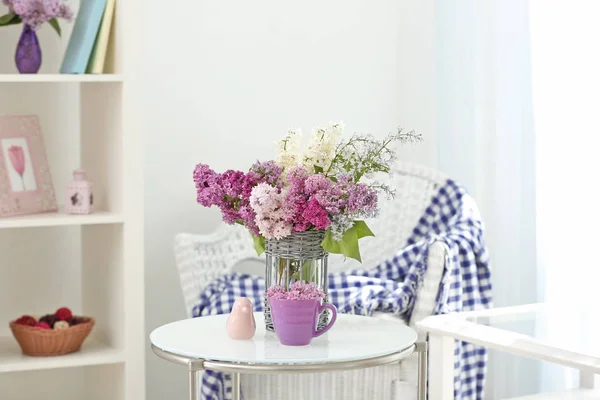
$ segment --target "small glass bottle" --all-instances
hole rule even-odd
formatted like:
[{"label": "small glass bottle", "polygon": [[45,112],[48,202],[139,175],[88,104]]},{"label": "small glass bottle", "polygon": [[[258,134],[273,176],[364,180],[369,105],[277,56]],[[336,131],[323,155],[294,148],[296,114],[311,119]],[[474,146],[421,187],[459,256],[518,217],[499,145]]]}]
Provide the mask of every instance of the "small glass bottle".
[{"label": "small glass bottle", "polygon": [[78,169],[73,172],[73,180],[68,183],[66,187],[65,211],[69,214],[88,214],[92,213],[94,200],[93,198],[92,183],[86,180],[86,172],[82,169]]}]

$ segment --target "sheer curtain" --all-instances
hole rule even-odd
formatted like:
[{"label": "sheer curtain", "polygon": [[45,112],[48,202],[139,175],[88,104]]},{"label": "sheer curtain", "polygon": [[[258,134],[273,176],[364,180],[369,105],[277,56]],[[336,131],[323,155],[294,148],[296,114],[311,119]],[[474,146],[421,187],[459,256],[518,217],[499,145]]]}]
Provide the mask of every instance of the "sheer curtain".
[{"label": "sheer curtain", "polygon": [[[600,323],[595,307],[600,277],[600,262],[595,250],[598,246],[600,219],[600,199],[597,195],[600,169],[600,129],[598,123],[600,108],[600,26],[597,21],[600,14],[600,2],[592,0],[551,1],[545,0],[530,0],[531,23],[533,104],[537,141],[536,151],[537,173],[536,179],[537,199],[537,237],[540,278],[540,297],[557,309],[563,310],[565,319],[547,328],[552,340],[579,341],[567,327],[576,323],[568,314],[587,308],[591,318]],[[545,364],[542,373],[542,390],[551,390],[578,387],[578,372]]]},{"label": "sheer curtain", "polygon": [[[565,312],[565,318],[558,325],[547,327],[553,339],[578,340],[565,328],[572,310],[594,305],[600,276],[600,265],[594,248],[598,247],[600,220],[600,199],[597,195],[600,170],[600,133],[596,118],[600,113],[600,25],[596,22],[600,14],[600,2],[593,0],[436,0],[437,84],[437,118],[440,168],[462,182],[476,198],[484,217],[492,262],[495,306],[506,306],[544,301]],[[486,398],[495,399],[578,386],[577,372],[495,352],[490,355]]]}]

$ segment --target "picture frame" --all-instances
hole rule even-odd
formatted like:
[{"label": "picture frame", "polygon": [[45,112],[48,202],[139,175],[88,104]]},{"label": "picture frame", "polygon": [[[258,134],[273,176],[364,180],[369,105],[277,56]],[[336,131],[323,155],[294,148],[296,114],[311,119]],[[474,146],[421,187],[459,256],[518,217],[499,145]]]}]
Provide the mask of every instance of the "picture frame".
[{"label": "picture frame", "polygon": [[57,211],[57,203],[51,175],[46,155],[39,119],[36,115],[14,115],[10,116],[0,116],[0,218],[23,215]]}]

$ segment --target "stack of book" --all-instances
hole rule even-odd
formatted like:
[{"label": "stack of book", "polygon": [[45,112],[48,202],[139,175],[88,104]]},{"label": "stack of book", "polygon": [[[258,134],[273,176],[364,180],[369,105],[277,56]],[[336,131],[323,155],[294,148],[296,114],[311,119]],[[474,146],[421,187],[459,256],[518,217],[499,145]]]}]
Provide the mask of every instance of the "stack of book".
[{"label": "stack of book", "polygon": [[106,57],[111,37],[111,30],[115,7],[116,0],[81,0],[80,6],[73,29],[72,34],[67,47],[60,72],[64,74],[82,74],[86,73],[97,74],[101,74],[105,72]]}]

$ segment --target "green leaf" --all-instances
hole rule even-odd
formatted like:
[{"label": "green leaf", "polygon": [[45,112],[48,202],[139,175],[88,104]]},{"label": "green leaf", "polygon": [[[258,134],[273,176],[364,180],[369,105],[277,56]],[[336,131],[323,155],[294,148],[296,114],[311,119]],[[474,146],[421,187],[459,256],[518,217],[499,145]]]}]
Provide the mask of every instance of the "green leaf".
[{"label": "green leaf", "polygon": [[333,235],[329,229],[322,243],[323,248],[330,253],[337,254],[342,254],[347,257],[355,259],[360,262],[362,262],[359,249],[359,239],[368,236],[375,236],[365,222],[360,220],[358,221],[354,221],[354,225],[344,233],[342,239],[338,241],[333,240]]},{"label": "green leaf", "polygon": [[13,13],[10,13],[0,17],[0,26],[6,26],[19,24],[22,22],[21,17]]},{"label": "green leaf", "polygon": [[61,34],[61,29],[59,24],[56,18],[53,18],[48,21],[48,22],[51,26],[56,31],[60,38]]},{"label": "green leaf", "polygon": [[315,174],[322,173],[324,172],[324,169],[322,167],[315,165],[314,166],[314,170]]},{"label": "green leaf", "polygon": [[339,254],[355,259],[361,263],[361,258],[358,243],[357,229],[353,225],[353,227],[344,232],[342,239],[340,241],[336,241],[333,239],[333,235],[329,229],[322,243],[323,248],[330,253]]},{"label": "green leaf", "polygon": [[360,239],[367,236],[371,236],[373,237],[375,236],[373,232],[370,229],[365,222],[361,220],[358,220],[354,222],[354,228],[356,228],[357,232],[358,239]]},{"label": "green leaf", "polygon": [[255,237],[253,235],[254,243],[254,248],[258,256],[260,256],[265,250],[265,239],[263,236]]}]

